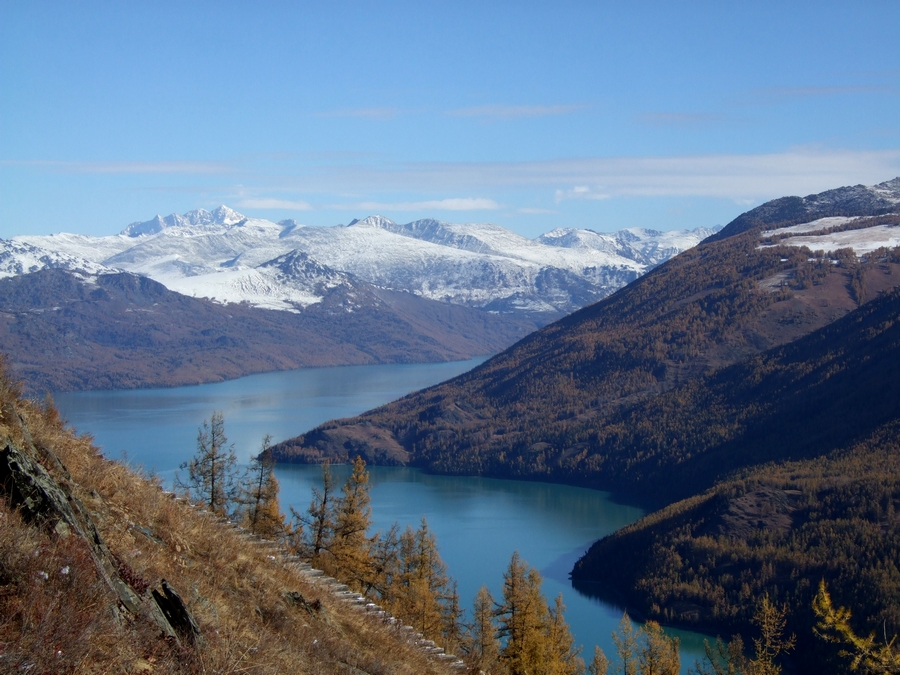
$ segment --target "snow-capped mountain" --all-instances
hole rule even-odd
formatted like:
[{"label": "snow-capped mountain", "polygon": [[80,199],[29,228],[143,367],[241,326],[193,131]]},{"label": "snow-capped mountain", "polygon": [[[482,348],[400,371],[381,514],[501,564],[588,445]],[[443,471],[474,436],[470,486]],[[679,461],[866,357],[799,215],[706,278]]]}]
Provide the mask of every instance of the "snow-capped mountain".
[{"label": "snow-capped mountain", "polygon": [[391,290],[409,292],[425,298],[493,311],[539,313],[548,319],[569,312],[608,295],[656,265],[715,232],[709,228],[672,232],[633,229],[607,234],[588,230],[558,229],[532,240],[495,225],[446,223],[428,218],[401,225],[381,216],[371,216],[346,226],[306,227],[292,220],[279,223],[247,217],[223,205],[211,212],[202,209],[130,224],[118,235],[97,238],[69,234],[15,237],[14,244],[36,247],[103,266],[148,276],[175,291],[222,302],[245,302],[254,306],[294,310],[319,302],[330,289],[364,283]]},{"label": "snow-capped mountain", "polygon": [[23,275],[44,269],[62,269],[82,275],[92,275],[112,271],[107,267],[73,255],[41,248],[24,242],[5,240],[0,239],[0,278]]}]

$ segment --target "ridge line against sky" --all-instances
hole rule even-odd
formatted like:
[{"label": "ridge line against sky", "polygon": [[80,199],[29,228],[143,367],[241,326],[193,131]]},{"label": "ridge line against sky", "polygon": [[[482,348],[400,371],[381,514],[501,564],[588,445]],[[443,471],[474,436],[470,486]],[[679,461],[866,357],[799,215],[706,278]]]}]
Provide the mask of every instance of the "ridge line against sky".
[{"label": "ridge line against sky", "polygon": [[116,233],[131,221],[225,204],[270,221],[293,217],[308,225],[332,225],[377,213],[399,221],[427,217],[456,221],[490,221],[531,237],[558,227],[686,229],[722,224],[763,201],[794,193],[801,196],[845,185],[873,184],[900,176],[900,58],[891,47],[900,24],[900,3],[751,2],[739,7],[702,3],[637,2],[627,7],[592,2],[449,4],[343,2],[314,6],[276,1],[259,8],[242,2],[70,3],[4,3],[0,43],[0,237],[67,231],[98,235]]}]

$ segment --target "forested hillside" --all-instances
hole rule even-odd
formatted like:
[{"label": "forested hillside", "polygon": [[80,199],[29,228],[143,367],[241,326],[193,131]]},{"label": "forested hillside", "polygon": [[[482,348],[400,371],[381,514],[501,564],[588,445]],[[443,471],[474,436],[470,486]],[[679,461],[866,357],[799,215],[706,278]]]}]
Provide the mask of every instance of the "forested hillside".
[{"label": "forested hillside", "polygon": [[[825,579],[839,604],[856,608],[860,633],[879,628],[893,634],[900,630],[900,521],[898,517],[900,474],[900,291],[893,291],[808,337],[672,391],[652,401],[621,421],[615,443],[632,450],[630,471],[647,476],[650,483],[670,493],[694,494],[715,476],[728,476],[710,489],[676,503],[595,544],[572,572],[577,585],[587,592],[612,594],[657,620],[747,630],[756,600],[766,594],[790,606],[789,620],[803,648],[797,652],[821,658],[828,650],[813,640],[811,603],[819,581]],[[687,451],[673,452],[666,445],[676,440]]]},{"label": "forested hillside", "polygon": [[[897,254],[885,251],[860,258],[847,250],[819,254],[775,241],[763,247],[758,229],[689,250],[605,300],[538,331],[470,373],[355,418],[329,423],[275,448],[280,461],[346,460],[357,453],[374,463],[408,463],[444,473],[472,473],[568,482],[650,494],[639,485],[655,472],[654,463],[641,462],[644,451],[628,448],[636,429],[619,428],[629,415],[639,416],[647,400],[711,372],[788,343],[830,323],[897,283],[900,273]],[[652,454],[684,455],[687,441],[651,439]],[[675,490],[663,499],[689,494]]]}]

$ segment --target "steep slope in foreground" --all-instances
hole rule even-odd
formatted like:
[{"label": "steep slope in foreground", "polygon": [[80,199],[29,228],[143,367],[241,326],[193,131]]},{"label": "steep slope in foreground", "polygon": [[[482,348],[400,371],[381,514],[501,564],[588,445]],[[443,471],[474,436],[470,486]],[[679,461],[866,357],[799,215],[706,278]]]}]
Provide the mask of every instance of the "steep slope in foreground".
[{"label": "steep slope in foreground", "polygon": [[[694,476],[722,475],[737,467],[749,467],[696,496],[674,504],[594,544],[572,571],[576,586],[587,593],[611,593],[645,615],[662,621],[716,626],[718,630],[748,628],[757,600],[765,594],[790,606],[790,626],[801,642],[795,659],[804,672],[837,672],[821,661],[832,653],[812,635],[810,606],[820,580],[825,579],[837,604],[853,608],[857,632],[900,633],[900,384],[900,291],[895,290],[808,337],[670,392],[632,411],[620,426],[632,456],[669,475],[671,480],[695,485]],[[673,438],[691,450],[689,454],[670,455],[664,450]]]},{"label": "steep slope in foreground", "polygon": [[[408,463],[441,472],[482,474],[559,481],[634,492],[667,502],[713,484],[713,474],[690,486],[666,482],[665,473],[637,457],[625,458],[626,444],[616,442],[619,421],[637,404],[715,369],[734,364],[770,348],[790,342],[828,324],[856,308],[864,300],[894,286],[900,278],[900,259],[884,250],[859,258],[847,249],[818,254],[791,242],[794,232],[769,233],[764,241],[759,230],[750,230],[720,241],[710,241],[681,254],[609,298],[536,332],[472,372],[355,418],[328,423],[276,448],[280,461],[344,460],[358,452],[371,462]],[[811,225],[802,233],[806,246],[817,232],[827,240],[836,226],[863,236],[878,228],[890,243],[900,215]],[[668,451],[674,456],[690,451],[676,440]]]},{"label": "steep slope in foreground", "polygon": [[11,371],[33,392],[170,386],[219,381],[258,372],[314,366],[459,360],[494,352],[527,332],[530,326],[468,308],[449,305],[390,291],[358,288],[350,299],[342,290],[300,313],[268,310],[239,305],[224,306],[172,292],[155,281],[127,273],[89,275],[48,268],[36,273],[0,279],[0,344],[10,360]]},{"label": "steep slope in foreground", "polygon": [[[162,492],[159,486],[102,457],[89,441],[65,430],[54,412],[19,399],[4,376],[0,381],[0,643],[0,671],[12,673],[261,673],[409,675],[459,672],[427,656],[404,639],[404,632],[337,598],[324,585],[311,582],[268,545],[250,538]],[[36,480],[21,482],[23,475]]]}]

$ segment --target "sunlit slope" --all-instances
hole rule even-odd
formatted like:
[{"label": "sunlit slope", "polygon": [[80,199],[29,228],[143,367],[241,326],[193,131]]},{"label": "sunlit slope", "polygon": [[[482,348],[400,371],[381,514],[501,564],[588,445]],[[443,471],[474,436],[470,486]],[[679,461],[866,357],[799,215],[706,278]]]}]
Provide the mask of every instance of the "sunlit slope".
[{"label": "sunlit slope", "polygon": [[[357,452],[372,462],[413,464],[437,471],[553,480],[643,492],[641,482],[650,475],[650,465],[617,456],[616,425],[646,400],[706,374],[797,339],[827,325],[898,283],[900,272],[896,255],[882,249],[857,257],[851,249],[836,249],[824,254],[791,243],[791,233],[770,234],[776,223],[705,243],[682,254],[608,298],[536,332],[472,372],[355,418],[329,423],[278,446],[281,461],[345,460]],[[900,222],[895,214],[844,221],[821,223],[803,234],[829,237],[835,227],[864,233]]]}]

